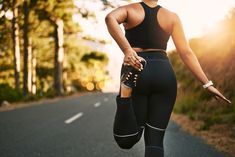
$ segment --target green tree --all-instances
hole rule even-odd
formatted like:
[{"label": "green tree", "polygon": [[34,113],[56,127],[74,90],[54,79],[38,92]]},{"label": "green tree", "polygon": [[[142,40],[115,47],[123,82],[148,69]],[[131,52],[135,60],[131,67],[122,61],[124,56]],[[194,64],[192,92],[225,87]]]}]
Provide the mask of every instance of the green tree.
[{"label": "green tree", "polygon": [[[12,53],[9,51],[12,50],[14,58],[14,65],[15,87],[18,91],[20,87],[20,54],[19,35],[18,15],[18,2],[17,0],[13,0],[11,1],[0,1],[0,8],[2,15],[2,17],[0,17],[0,24],[1,22],[0,29],[1,29],[0,38],[1,43],[6,43],[0,45],[0,53],[7,55],[8,53]],[[12,32],[11,30],[12,28]]]},{"label": "green tree", "polygon": [[[43,0],[38,0],[37,3],[37,9],[36,9],[40,20],[45,20],[49,21],[53,28],[54,29],[53,36],[55,42],[55,46],[54,67],[54,86],[58,94],[62,94],[63,93],[62,74],[63,70],[64,52],[64,30],[65,30],[71,33],[72,32],[72,23],[71,25],[72,19],[72,15],[76,12],[75,7],[72,0],[63,1],[59,0],[53,0],[49,1]],[[65,24],[65,29],[64,27]]]},{"label": "green tree", "polygon": [[[74,5],[72,0],[64,1],[54,0],[50,1],[42,0],[26,0],[22,1],[18,0],[0,0],[0,51],[0,85],[1,91],[7,91],[7,93],[12,93],[12,99],[15,101],[21,97],[21,93],[14,90],[14,77],[19,77],[14,72],[14,41],[17,37],[13,38],[14,28],[18,26],[18,33],[19,45],[23,45],[17,49],[21,51],[20,57],[24,64],[21,64],[21,68],[24,68],[23,72],[19,73],[19,76],[23,76],[19,80],[20,87],[23,87],[25,98],[28,99],[44,96],[50,96],[62,93],[64,88],[68,92],[67,84],[78,89],[84,89],[80,84],[84,78],[92,78],[89,83],[98,84],[97,87],[102,87],[102,82],[106,76],[105,66],[107,63],[107,59],[105,54],[98,52],[91,52],[91,49],[87,46],[82,45],[82,38],[78,37],[78,33],[82,31],[79,23],[75,23],[71,20],[74,13],[81,13],[81,8],[76,8]],[[54,90],[56,77],[60,79],[60,90],[58,87],[56,94]],[[18,9],[18,18],[9,18],[13,12],[14,7]],[[11,99],[11,96],[3,93],[3,95],[0,94],[0,99],[6,100]],[[94,13],[89,11],[87,15],[81,15],[91,21],[90,16],[95,17]],[[56,67],[56,61],[62,56],[62,62],[59,62],[59,68]],[[28,94],[32,91],[35,91],[37,88],[37,95]],[[101,58],[93,56],[105,56]],[[59,69],[56,74],[55,69]],[[63,51],[67,53],[59,53]],[[13,21],[16,22],[13,26]]]}]

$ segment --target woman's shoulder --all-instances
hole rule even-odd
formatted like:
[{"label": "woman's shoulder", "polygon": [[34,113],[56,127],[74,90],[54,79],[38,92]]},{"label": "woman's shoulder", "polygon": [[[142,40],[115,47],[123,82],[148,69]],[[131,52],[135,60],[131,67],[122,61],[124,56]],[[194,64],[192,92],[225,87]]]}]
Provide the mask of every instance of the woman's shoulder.
[{"label": "woman's shoulder", "polygon": [[120,9],[124,10],[129,14],[136,14],[137,13],[138,14],[140,12],[141,8],[140,2],[134,2],[126,4],[120,6],[117,8],[115,9]]},{"label": "woman's shoulder", "polygon": [[170,17],[175,18],[175,16],[178,16],[177,13],[176,13],[172,11],[167,8],[164,8],[166,7],[159,5],[161,6],[161,10],[165,15]]},{"label": "woman's shoulder", "polygon": [[177,13],[166,8],[162,6],[161,5],[161,9],[162,15],[163,13],[165,18],[171,20],[169,21],[175,22],[179,20],[179,17]]}]

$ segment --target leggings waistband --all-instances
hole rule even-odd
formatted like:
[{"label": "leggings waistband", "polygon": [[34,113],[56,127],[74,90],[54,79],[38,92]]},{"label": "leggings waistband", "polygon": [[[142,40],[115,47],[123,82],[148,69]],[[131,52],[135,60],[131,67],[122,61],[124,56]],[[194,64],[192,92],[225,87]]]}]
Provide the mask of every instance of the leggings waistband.
[{"label": "leggings waistband", "polygon": [[163,59],[167,60],[169,59],[167,53],[165,51],[157,50],[152,50],[150,51],[143,51],[137,52],[137,54],[145,59]]}]

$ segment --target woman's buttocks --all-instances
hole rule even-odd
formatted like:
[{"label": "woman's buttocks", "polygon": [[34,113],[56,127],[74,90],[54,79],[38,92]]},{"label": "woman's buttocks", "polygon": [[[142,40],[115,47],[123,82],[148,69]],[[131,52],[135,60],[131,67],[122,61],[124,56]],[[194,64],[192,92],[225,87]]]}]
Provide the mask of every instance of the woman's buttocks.
[{"label": "woman's buttocks", "polygon": [[144,94],[153,93],[174,92],[177,90],[177,83],[175,73],[173,69],[169,59],[167,55],[162,52],[157,52],[153,51],[155,52],[138,52],[137,54],[142,57],[146,59],[147,63],[147,65],[144,69],[140,74],[137,81],[137,86],[136,86],[134,91],[140,93],[146,93]]}]

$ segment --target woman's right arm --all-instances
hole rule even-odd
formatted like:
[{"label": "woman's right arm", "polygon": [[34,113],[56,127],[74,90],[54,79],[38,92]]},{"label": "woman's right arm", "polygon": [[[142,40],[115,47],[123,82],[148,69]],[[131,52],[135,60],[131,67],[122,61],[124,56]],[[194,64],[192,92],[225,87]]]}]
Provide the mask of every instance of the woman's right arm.
[{"label": "woman's right arm", "polygon": [[141,62],[140,64],[141,59],[132,48],[129,43],[121,29],[119,25],[127,20],[128,11],[126,6],[122,6],[116,9],[115,9],[108,14],[107,14],[105,18],[105,22],[107,26],[108,30],[110,34],[116,42],[124,54],[125,55],[124,60],[124,62],[129,64],[136,68],[136,69],[140,69],[142,67]]}]

